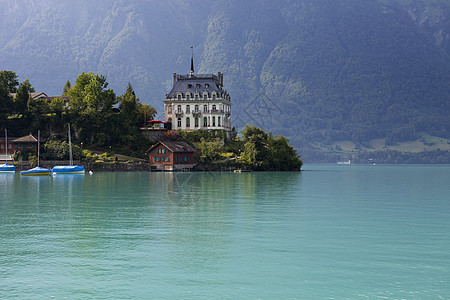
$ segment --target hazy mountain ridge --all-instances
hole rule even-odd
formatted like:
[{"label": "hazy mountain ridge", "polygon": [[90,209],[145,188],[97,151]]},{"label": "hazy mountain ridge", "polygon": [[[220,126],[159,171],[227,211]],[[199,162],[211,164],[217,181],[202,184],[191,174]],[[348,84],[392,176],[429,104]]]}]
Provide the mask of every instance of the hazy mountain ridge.
[{"label": "hazy mountain ridge", "polygon": [[[37,1],[13,0],[0,3],[0,68],[14,70],[23,78],[28,77],[35,88],[53,94],[60,94],[67,78],[73,82],[79,73],[91,71],[106,75],[111,86],[119,95],[130,81],[141,100],[155,106],[160,113],[165,93],[170,89],[173,72],[187,73],[189,69],[190,46],[194,46],[196,72],[224,72],[225,87],[232,96],[234,120],[238,126],[249,121],[290,137],[294,145],[301,146],[311,142],[330,143],[337,140],[350,140],[362,144],[371,139],[385,137],[391,142],[416,138],[420,130],[443,137],[450,137],[450,123],[448,119],[450,91],[449,1],[393,1],[309,0],[257,1],[215,0],[129,1],[121,0],[98,3],[85,1]],[[272,105],[271,111],[267,111],[267,105]]]}]

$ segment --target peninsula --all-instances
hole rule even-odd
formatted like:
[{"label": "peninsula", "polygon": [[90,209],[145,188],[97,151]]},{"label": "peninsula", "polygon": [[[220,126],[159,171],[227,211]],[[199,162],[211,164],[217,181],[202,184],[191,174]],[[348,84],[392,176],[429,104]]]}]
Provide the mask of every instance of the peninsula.
[{"label": "peninsula", "polygon": [[[171,92],[166,95],[164,113],[165,121],[154,120],[157,113],[155,108],[141,102],[134,92],[132,85],[128,83],[125,93],[118,97],[109,86],[105,76],[92,73],[81,73],[73,86],[67,81],[60,96],[49,96],[43,92],[36,92],[27,78],[19,85],[15,71],[0,70],[0,99],[3,109],[0,115],[1,127],[7,128],[12,142],[8,145],[10,157],[4,159],[13,159],[19,170],[36,164],[36,138],[31,133],[41,130],[41,164],[59,164],[69,158],[67,127],[70,123],[72,130],[72,144],[74,160],[88,169],[105,170],[178,170],[172,165],[182,165],[181,170],[230,170],[234,169],[255,170],[300,170],[302,162],[299,156],[286,138],[268,133],[261,129],[247,124],[240,134],[231,125],[231,97],[223,88],[223,76],[220,72],[216,75],[195,74],[191,57],[191,73],[185,76],[174,73],[174,86]],[[174,150],[164,146],[156,150],[154,146],[159,143],[166,146],[170,143],[174,147],[184,146],[190,154],[172,156],[172,160],[164,154]],[[4,139],[0,139],[0,152],[5,152]],[[21,142],[26,136],[27,144]]]}]

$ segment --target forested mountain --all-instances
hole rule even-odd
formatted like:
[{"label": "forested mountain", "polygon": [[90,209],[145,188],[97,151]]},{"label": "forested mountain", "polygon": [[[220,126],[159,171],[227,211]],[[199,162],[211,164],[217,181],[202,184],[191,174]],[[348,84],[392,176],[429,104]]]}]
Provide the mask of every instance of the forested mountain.
[{"label": "forested mountain", "polygon": [[361,146],[376,138],[385,138],[387,144],[417,139],[420,132],[450,139],[450,1],[446,0],[251,0],[247,1],[229,0],[148,0],[87,1],[83,0],[5,0],[0,2],[0,69],[13,70],[23,79],[28,78],[35,89],[54,95],[61,94],[66,80],[74,81],[79,73],[92,71],[107,76],[110,86],[120,95],[130,81],[141,100],[156,107],[161,114],[162,102],[172,83],[172,72],[188,74],[191,49],[193,45],[196,73],[224,73],[224,84],[232,98],[234,123],[240,127],[249,123],[289,137],[294,146],[303,147],[317,143],[325,145],[340,140],[349,140]]}]

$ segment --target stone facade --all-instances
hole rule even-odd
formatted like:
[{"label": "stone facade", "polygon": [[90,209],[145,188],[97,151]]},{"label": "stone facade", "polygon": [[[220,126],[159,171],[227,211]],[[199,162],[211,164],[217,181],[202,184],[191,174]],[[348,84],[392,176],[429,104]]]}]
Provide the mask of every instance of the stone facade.
[{"label": "stone facade", "polygon": [[229,137],[231,132],[231,100],[230,96],[223,88],[223,75],[220,71],[218,75],[208,74],[194,74],[192,66],[190,75],[173,74],[173,89],[166,95],[164,103],[164,113],[165,121],[171,124],[173,130],[183,130],[187,131],[206,130],[225,130]]}]

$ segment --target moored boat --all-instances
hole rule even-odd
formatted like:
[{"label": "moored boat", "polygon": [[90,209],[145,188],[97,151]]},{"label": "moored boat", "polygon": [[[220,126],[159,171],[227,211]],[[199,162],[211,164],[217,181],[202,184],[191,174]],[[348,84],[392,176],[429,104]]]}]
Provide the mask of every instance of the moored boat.
[{"label": "moored boat", "polygon": [[50,174],[51,170],[46,168],[43,168],[38,166],[36,167],[28,170],[22,171],[20,173],[21,175],[34,176],[45,176]]},{"label": "moored boat", "polygon": [[69,145],[70,165],[68,166],[54,166],[51,170],[53,174],[84,174],[86,169],[82,166],[77,165],[73,166],[72,146],[71,141],[70,124],[68,124],[68,133]]},{"label": "moored boat", "polygon": [[85,168],[82,166],[74,165],[76,166],[70,165],[72,166],[56,166],[52,168],[51,172],[55,174],[84,174],[85,172]]},{"label": "moored boat", "polygon": [[0,165],[0,173],[14,173],[16,171],[16,167],[14,165],[10,165],[6,163],[2,165]]},{"label": "moored boat", "polygon": [[[13,173],[16,171],[16,167],[13,165],[9,165],[6,161],[5,163],[6,164],[0,165],[0,173]],[[5,156],[7,160],[8,158],[8,142],[7,131],[5,128]]]},{"label": "moored boat", "polygon": [[42,176],[49,175],[51,171],[50,169],[39,167],[39,163],[40,151],[39,152],[40,144],[40,131],[38,131],[38,149],[37,155],[38,161],[38,166],[34,168],[20,172],[21,175],[34,176]]}]

